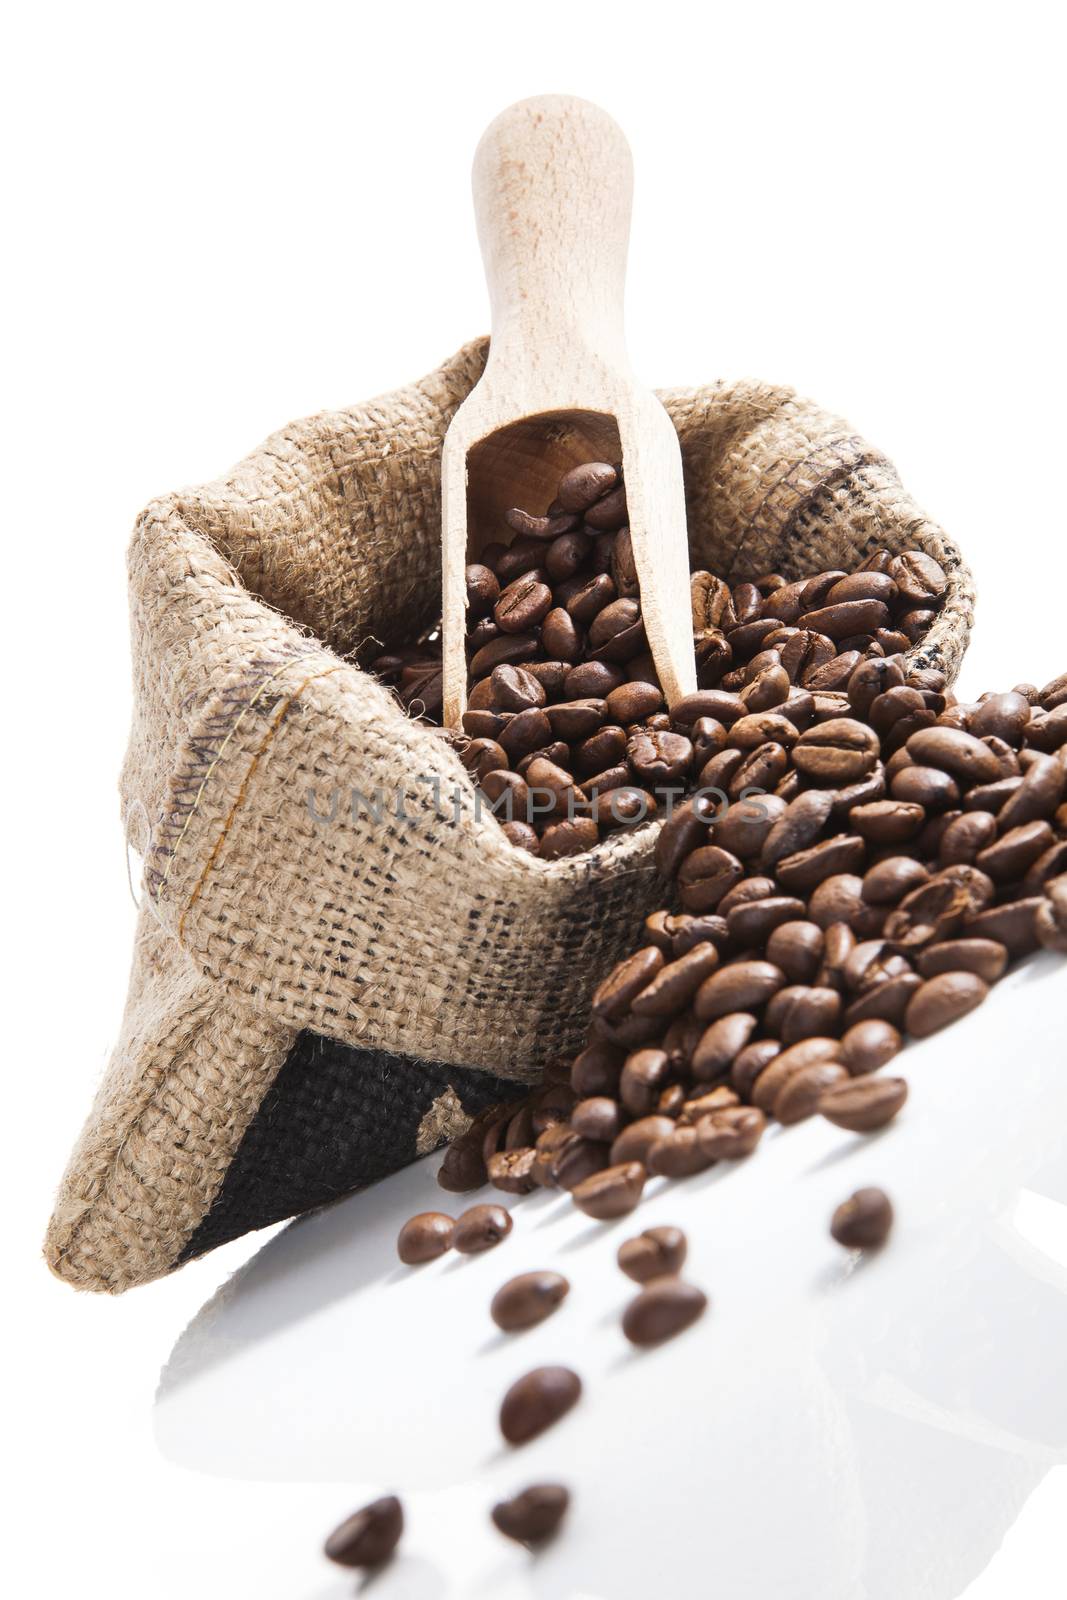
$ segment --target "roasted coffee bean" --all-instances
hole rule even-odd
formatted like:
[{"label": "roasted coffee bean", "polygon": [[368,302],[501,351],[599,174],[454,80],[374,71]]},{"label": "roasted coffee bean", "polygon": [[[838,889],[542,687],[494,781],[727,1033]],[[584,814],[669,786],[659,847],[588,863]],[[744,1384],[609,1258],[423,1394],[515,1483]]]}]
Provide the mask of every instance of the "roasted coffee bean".
[{"label": "roasted coffee bean", "polygon": [[497,1326],[506,1332],[521,1330],[539,1324],[558,1308],[569,1291],[569,1281],[560,1274],[552,1271],[530,1271],[512,1278],[497,1291],[491,1302],[490,1313]]},{"label": "roasted coffee bean", "polygon": [[921,551],[908,551],[894,558],[887,570],[896,585],[902,600],[914,606],[932,606],[941,600],[947,591],[948,581],[944,572],[936,560]]},{"label": "roasted coffee bean", "polygon": [[928,869],[908,856],[890,856],[878,862],[867,870],[862,881],[862,897],[868,904],[882,906],[895,906],[904,896],[928,881],[930,875]]},{"label": "roasted coffee bean", "polygon": [[584,1139],[611,1143],[618,1136],[622,1123],[621,1108],[616,1100],[606,1096],[595,1096],[579,1101],[570,1114],[570,1125],[574,1132]]},{"label": "roasted coffee bean", "polygon": [[551,736],[567,742],[580,741],[592,735],[604,724],[607,714],[605,701],[596,697],[569,701],[547,707],[545,713],[551,728]]},{"label": "roasted coffee bean", "polygon": [[805,1120],[821,1108],[821,1101],[824,1094],[838,1085],[849,1081],[848,1070],[842,1065],[829,1060],[808,1065],[789,1077],[774,1102],[773,1114],[780,1123],[787,1126]]},{"label": "roasted coffee bean", "polygon": [[973,866],[962,864],[941,869],[923,885],[905,895],[897,908],[886,917],[883,931],[886,938],[906,953],[936,941],[952,937],[960,931],[965,921],[984,909],[993,898],[994,886],[988,876]]},{"label": "roasted coffee bean", "polygon": [[718,952],[713,945],[699,945],[685,955],[663,967],[650,983],[632,1002],[632,1009],[637,1015],[670,1018],[685,1008],[700,985],[715,970],[719,962]]},{"label": "roasted coffee bean", "polygon": [[549,545],[544,558],[544,566],[550,581],[557,585],[575,576],[589,557],[593,548],[593,541],[588,535],[578,531],[573,531],[560,536]]},{"label": "roasted coffee bean", "polygon": [[525,1443],[561,1419],[577,1403],[582,1391],[581,1379],[572,1371],[560,1365],[535,1368],[516,1381],[506,1393],[500,1409],[500,1429],[506,1441],[514,1445]]},{"label": "roasted coffee bean", "polygon": [[790,985],[779,990],[767,1003],[764,1016],[766,1030],[788,1046],[810,1037],[830,1035],[835,1028],[841,1015],[842,1001],[836,989],[829,987]]},{"label": "roasted coffee bean", "polygon": [[555,1185],[564,1190],[571,1191],[587,1178],[607,1167],[609,1160],[608,1149],[603,1142],[578,1136],[561,1144],[554,1154],[550,1164],[550,1174]]},{"label": "roasted coffee bean", "polygon": [[500,1150],[487,1159],[487,1173],[490,1184],[503,1192],[515,1194],[524,1194],[531,1191],[536,1181],[533,1175],[535,1152],[533,1148]]},{"label": "roasted coffee bean", "polygon": [[694,1014],[702,1021],[708,1022],[732,1012],[749,1011],[765,1003],[784,984],[784,976],[780,969],[765,961],[749,960],[735,963],[714,973],[703,982],[696,995],[693,1005]]},{"label": "roasted coffee bean", "polygon": [[977,737],[995,736],[1016,747],[1022,742],[1023,735],[1031,715],[1031,706],[1024,696],[1012,691],[1004,694],[995,694],[981,701],[970,719],[968,731]]},{"label": "roasted coffee bean", "polygon": [[799,1072],[811,1066],[829,1061],[840,1064],[841,1045],[839,1040],[827,1037],[814,1037],[805,1039],[778,1052],[759,1075],[751,1089],[752,1103],[765,1113],[773,1113],[776,1102],[787,1081]]},{"label": "roasted coffee bean", "polygon": [[667,787],[678,782],[688,771],[692,763],[693,749],[690,740],[683,735],[669,732],[651,732],[640,729],[627,740],[626,754],[631,768],[638,780],[647,787]]},{"label": "roasted coffee bean", "polygon": [[714,845],[707,845],[690,851],[682,862],[677,875],[679,894],[683,908],[697,915],[713,911],[731,888],[742,879],[744,869],[741,862],[727,850]]},{"label": "roasted coffee bean", "polygon": [[649,1228],[641,1234],[625,1241],[619,1248],[617,1255],[618,1265],[627,1276],[639,1283],[677,1274],[686,1260],[687,1244],[685,1234],[678,1228],[667,1226]]},{"label": "roasted coffee bean", "polygon": [[887,980],[910,970],[907,960],[893,951],[892,947],[883,939],[871,939],[858,942],[846,958],[842,968],[842,976],[846,989],[855,993],[861,993]]},{"label": "roasted coffee bean", "polygon": [[908,1087],[905,1079],[889,1077],[860,1077],[831,1085],[819,1098],[816,1110],[835,1125],[853,1132],[872,1132],[888,1124],[903,1106],[907,1097]]},{"label": "roasted coffee bean", "polygon": [[493,609],[494,620],[502,632],[513,635],[531,632],[538,627],[552,607],[552,591],[547,584],[537,580],[533,575],[526,575],[515,580],[503,590]]},{"label": "roasted coffee bean", "polygon": [[989,783],[1002,776],[996,756],[981,740],[957,728],[939,726],[922,729],[911,735],[907,742],[908,754],[920,765],[932,766],[947,772],[966,788],[977,783]]},{"label": "roasted coffee bean", "polygon": [[743,861],[751,860],[758,857],[769,834],[786,809],[786,802],[774,794],[758,794],[734,803],[714,819],[712,826],[713,844]]},{"label": "roasted coffee bean", "polygon": [[737,948],[745,949],[763,945],[779,925],[804,918],[805,908],[803,901],[790,897],[772,895],[761,899],[731,906],[727,916],[728,933]]},{"label": "roasted coffee bean", "polygon": [[711,1158],[707,1156],[698,1141],[696,1129],[691,1126],[677,1126],[664,1138],[657,1141],[649,1150],[646,1165],[651,1174],[675,1179],[693,1175],[711,1166]]},{"label": "roasted coffee bean", "polygon": [[498,1531],[514,1541],[528,1545],[541,1545],[555,1534],[569,1506],[570,1493],[563,1485],[547,1483],[533,1485],[510,1499],[499,1502],[492,1508],[491,1518]]},{"label": "roasted coffee bean", "polygon": [[455,1223],[451,1237],[451,1247],[463,1254],[475,1254],[494,1247],[509,1234],[512,1228],[512,1220],[510,1214],[504,1207],[493,1204],[482,1204],[471,1207],[462,1213]]},{"label": "roasted coffee bean", "polygon": [[447,1252],[454,1242],[455,1221],[445,1213],[429,1211],[417,1214],[408,1219],[400,1230],[397,1241],[397,1253],[403,1264],[421,1264],[436,1258]]},{"label": "roasted coffee bean", "polygon": [[712,718],[728,728],[745,715],[745,706],[738,696],[718,690],[703,690],[677,700],[671,709],[672,719],[676,727],[684,729],[691,726],[698,720],[705,717]]},{"label": "roasted coffee bean", "polygon": [[819,723],[801,734],[793,754],[793,760],[803,775],[816,784],[841,786],[859,781],[873,769],[879,754],[878,738],[871,729],[851,718],[843,717]]},{"label": "roasted coffee bean", "polygon": [[589,849],[598,842],[599,834],[596,822],[591,817],[577,817],[573,819],[565,819],[547,826],[540,840],[539,855],[545,859],[556,859],[581,853]]},{"label": "roasted coffee bean", "polygon": [[853,636],[870,633],[887,625],[889,621],[889,611],[883,601],[871,599],[861,599],[834,603],[803,613],[796,619],[800,628],[821,633],[836,642],[847,642]]},{"label": "roasted coffee bean", "polygon": [[926,820],[924,810],[920,805],[896,800],[882,800],[855,806],[849,811],[849,826],[864,838],[877,845],[896,845],[914,838]]},{"label": "roasted coffee bean", "polygon": [[691,1069],[693,1077],[698,1081],[709,1082],[719,1077],[728,1070],[736,1057],[749,1041],[757,1025],[757,1018],[751,1013],[738,1011],[721,1015],[704,1030],[693,1054]]},{"label": "roasted coffee bean", "polygon": [[760,862],[765,871],[771,872],[784,859],[810,846],[816,839],[829,818],[833,803],[832,793],[820,790],[807,790],[792,801],[769,831],[761,849]]},{"label": "roasted coffee bean", "polygon": [[730,800],[739,801],[777,790],[779,784],[788,773],[788,756],[783,747],[771,740],[746,754],[729,781],[727,793]]},{"label": "roasted coffee bean", "polygon": [[865,1188],[857,1191],[836,1209],[831,1220],[830,1230],[834,1240],[849,1249],[878,1248],[886,1242],[893,1224],[893,1211],[891,1203],[883,1191],[876,1188]]},{"label": "roasted coffee bean", "polygon": [[1067,872],[1067,837],[1061,837],[1032,864],[1023,881],[1023,893],[1028,897],[1047,889],[1048,883]]},{"label": "roasted coffee bean", "polygon": [[1006,832],[1029,821],[1052,818],[1062,800],[1067,782],[1067,765],[1055,757],[1038,753],[1026,770],[1022,784],[1003,806],[998,817],[999,829]]},{"label": "roasted coffee bean", "polygon": [[998,884],[1011,884],[1021,880],[1034,862],[1056,842],[1052,829],[1046,820],[1036,820],[1010,829],[980,851],[974,863]]},{"label": "roasted coffee bean", "polygon": [[512,821],[502,823],[502,830],[509,841],[514,847],[523,849],[534,855],[540,854],[540,843],[536,831],[531,825],[520,821]]},{"label": "roasted coffee bean", "polygon": [[500,594],[500,586],[497,578],[490,568],[479,563],[474,563],[467,566],[465,574],[468,618],[475,620],[491,612]]},{"label": "roasted coffee bean", "polygon": [[505,512],[505,520],[510,528],[522,539],[528,539],[540,541],[550,541],[577,526],[578,519],[575,515],[566,513],[541,516],[534,516],[519,508],[511,508]]},{"label": "roasted coffee bean", "polygon": [[719,906],[719,915],[728,917],[730,912],[739,906],[763,900],[773,895],[776,887],[773,878],[756,876],[745,879],[734,886],[723,898]]},{"label": "roasted coffee bean", "polygon": [[922,977],[931,978],[943,973],[958,971],[973,973],[988,985],[996,982],[1003,974],[1007,965],[1008,953],[1003,945],[991,939],[977,938],[951,940],[930,946],[919,954],[916,965]]},{"label": "roasted coffee bean", "polygon": [[[612,1045],[602,1041],[594,1041],[576,1057],[572,1065],[570,1077],[571,1086],[580,1098],[603,1094],[615,1096],[624,1059],[624,1052]],[[625,1014],[629,1002],[627,997],[622,1002],[617,995],[614,1000],[607,1002],[609,1008],[604,1014],[609,1016]],[[642,973],[638,971],[629,977],[637,986],[632,992],[639,992]],[[616,972],[630,963],[626,962],[615,968]],[[602,991],[598,990],[594,996],[594,1011],[597,997]],[[611,976],[606,982],[611,983]]]},{"label": "roasted coffee bean", "polygon": [[906,1030],[917,1038],[924,1038],[962,1017],[981,1003],[988,993],[988,985],[970,971],[941,972],[925,981],[909,1001],[905,1016]]},{"label": "roasted coffee bean", "polygon": [[917,804],[928,810],[946,810],[960,803],[960,788],[948,773],[934,767],[913,764],[905,767],[893,776],[890,783],[890,793],[895,800]]},{"label": "roasted coffee bean", "polygon": [[606,713],[612,722],[623,725],[633,724],[657,712],[663,705],[662,691],[652,683],[640,682],[628,682],[613,690],[607,698]]},{"label": "roasted coffee bean", "polygon": [[642,1348],[657,1345],[685,1330],[702,1315],[707,1306],[707,1297],[700,1289],[673,1275],[650,1281],[625,1309],[622,1320],[622,1331],[631,1343]]},{"label": "roasted coffee bean", "polygon": [[583,513],[618,486],[618,474],[614,466],[603,462],[588,462],[570,469],[559,481],[557,492],[559,503],[564,513]]},{"label": "roasted coffee bean", "polygon": [[642,1116],[651,1112],[670,1073],[670,1063],[665,1051],[650,1048],[636,1051],[627,1058],[620,1079],[619,1096],[628,1111],[635,1116]]},{"label": "roasted coffee bean", "polygon": [[380,1566],[392,1555],[403,1533],[404,1521],[401,1502],[394,1496],[386,1496],[372,1502],[349,1517],[334,1530],[325,1543],[324,1552],[328,1559],[347,1568],[368,1568]]},{"label": "roasted coffee bean", "polygon": [[734,1090],[723,1082],[710,1089],[705,1089],[699,1084],[695,1085],[684,1098],[678,1117],[678,1125],[683,1126],[696,1126],[704,1117],[721,1110],[736,1107],[740,1102],[739,1097]]},{"label": "roasted coffee bean", "polygon": [[489,676],[498,665],[523,663],[530,660],[539,653],[539,638],[533,634],[509,633],[492,638],[478,649],[471,659],[469,670],[472,679],[479,679]]},{"label": "roasted coffee bean", "polygon": [[824,932],[815,924],[806,920],[789,920],[777,926],[769,936],[766,946],[766,958],[780,968],[789,984],[809,984],[813,982],[822,962],[824,939]]},{"label": "roasted coffee bean", "polygon": [[509,768],[509,759],[504,749],[493,739],[480,738],[472,740],[460,754],[462,763],[475,779],[479,781],[489,772],[496,769],[505,770]]},{"label": "roasted coffee bean", "polygon": [[730,1083],[743,1099],[750,1098],[756,1080],[780,1052],[782,1047],[780,1041],[768,1039],[754,1041],[743,1048],[736,1056],[730,1068]]},{"label": "roasted coffee bean", "polygon": [[525,756],[545,748],[553,739],[552,726],[543,709],[531,708],[512,716],[502,729],[498,737],[498,743],[505,751],[511,763],[516,764]]},{"label": "roasted coffee bean", "polygon": [[1018,959],[1035,951],[1039,942],[1034,918],[1044,902],[1040,896],[1033,896],[983,910],[963,921],[962,931],[967,938],[986,938],[1005,945],[1010,959]]},{"label": "roasted coffee bean", "polygon": [[996,835],[996,820],[984,811],[962,812],[948,822],[941,833],[938,848],[938,864],[943,867],[958,864],[974,865],[978,856]]},{"label": "roasted coffee bean", "polygon": [[809,899],[808,912],[810,920],[824,929],[837,922],[844,922],[862,936],[869,925],[871,913],[877,909],[867,905],[862,896],[863,879],[853,874],[839,873],[822,880],[813,891]]},{"label": "roasted coffee bean", "polygon": [[628,1011],[633,1000],[652,980],[665,964],[663,952],[652,945],[638,950],[615,968],[593,993],[592,1008],[594,1014],[610,1022],[620,1020]]},{"label": "roasted coffee bean", "polygon": [[711,1161],[743,1159],[754,1151],[766,1127],[766,1119],[762,1111],[752,1106],[726,1107],[701,1118],[697,1125],[698,1139],[705,1154]]},{"label": "roasted coffee bean", "polygon": [[876,1072],[902,1048],[903,1041],[898,1030],[889,1021],[873,1018],[854,1023],[844,1034],[841,1040],[841,1060],[853,1077],[861,1077]]},{"label": "roasted coffee bean", "polygon": [[908,972],[874,985],[851,1001],[847,1006],[842,1020],[847,1033],[855,1025],[874,1019],[887,1022],[898,1028],[903,1026],[906,1009],[912,997],[921,985],[918,975]]},{"label": "roasted coffee bean", "polygon": [[609,1220],[629,1213],[639,1204],[646,1177],[646,1169],[641,1162],[630,1160],[612,1166],[587,1178],[572,1191],[573,1202],[586,1214],[600,1220]]},{"label": "roasted coffee bean", "polygon": [[614,1142],[609,1153],[610,1164],[614,1167],[637,1161],[644,1165],[649,1151],[658,1140],[667,1136],[674,1130],[673,1118],[661,1113],[639,1118],[623,1129]]}]

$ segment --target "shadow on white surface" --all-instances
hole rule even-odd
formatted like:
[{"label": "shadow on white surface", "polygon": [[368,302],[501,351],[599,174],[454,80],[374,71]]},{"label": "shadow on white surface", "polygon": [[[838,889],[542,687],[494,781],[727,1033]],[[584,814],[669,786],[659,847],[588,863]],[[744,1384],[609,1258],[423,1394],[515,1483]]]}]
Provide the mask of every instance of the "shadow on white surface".
[{"label": "shadow on white surface", "polygon": [[[439,1526],[425,1554],[439,1565],[409,1578],[400,1562],[374,1579],[371,1596],[577,1597],[704,1593],[704,1572],[720,1594],[762,1600],[954,1600],[985,1568],[1031,1492],[1067,1453],[1067,1073],[1063,1072],[1061,963],[1042,958],[1005,982],[983,1010],[901,1058],[913,1092],[898,1122],[873,1141],[810,1122],[770,1139],[751,1162],[677,1185],[651,1184],[638,1217],[602,1230],[565,1205],[518,1205],[513,1235],[487,1256],[397,1271],[395,1233],[407,1214],[442,1203],[428,1161],[279,1234],[203,1310],[179,1341],[161,1381],[155,1421],[158,1446],[169,1459],[200,1472],[248,1479],[327,1480],[396,1487],[410,1507],[406,1562],[421,1561],[420,1527]],[[671,1345],[634,1359],[614,1323],[631,1290],[613,1262],[619,1241],[637,1228],[669,1221],[690,1237],[689,1273],[713,1298],[707,1317]],[[500,1447],[495,1418],[500,1395],[517,1374],[545,1361],[565,1361],[582,1373],[586,1393],[570,1418],[519,1452]],[[488,1504],[525,1483],[550,1476],[570,1483],[576,1500],[565,1536],[535,1560],[503,1548],[487,1521]],[[494,1290],[511,1273],[564,1262],[573,1289],[556,1316],[516,1340],[496,1336],[486,1308]],[[842,1255],[825,1231],[832,1206],[861,1183],[881,1183],[895,1199],[898,1219],[891,1245],[876,1257]]]}]

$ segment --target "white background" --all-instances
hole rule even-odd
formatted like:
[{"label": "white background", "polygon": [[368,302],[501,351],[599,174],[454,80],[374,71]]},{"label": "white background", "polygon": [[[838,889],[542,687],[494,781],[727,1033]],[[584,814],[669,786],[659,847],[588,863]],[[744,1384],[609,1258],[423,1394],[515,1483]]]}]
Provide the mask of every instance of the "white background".
[{"label": "white background", "polygon": [[[261,1241],[244,1241],[119,1302],[77,1296],[49,1278],[38,1252],[53,1189],[118,1026],[133,922],[114,792],[129,712],[123,549],[136,512],[152,494],[213,477],[289,418],[362,399],[422,374],[488,323],[468,192],[470,156],[483,126],[510,100],[551,89],[586,95],[616,115],[633,145],[637,183],[628,303],[631,350],[639,375],[658,386],[749,374],[792,384],[848,417],[894,459],[919,500],[963,545],[979,585],[979,623],[960,684],[964,694],[1050,677],[1067,665],[1063,619],[1062,49],[1051,6],[795,4],[513,7],[496,4],[23,6],[8,24],[3,94],[6,202],[4,382],[5,914],[4,1287],[12,1346],[3,1432],[17,1510],[3,1553],[18,1593],[311,1600],[351,1593],[316,1556],[317,1541],[357,1492],[379,1488],[372,1447],[342,1474],[310,1465],[266,1484],[214,1458],[209,1421],[181,1465],[153,1442],[153,1390],[182,1326]],[[525,1569],[482,1532],[486,1484],[451,1502],[437,1480],[418,1499],[407,1566],[378,1593],[620,1596],[626,1582],[599,1589],[596,1562]],[[976,1600],[1060,1594],[1053,1530],[1067,1508],[1063,1466],[1047,1460],[1002,1547],[966,1592]],[[1062,974],[993,999],[1001,1039],[1017,1038],[1023,1008],[1039,1006],[1050,1063],[1060,1053]],[[435,1336],[433,1299],[413,1308],[405,1358],[418,1385]],[[956,1124],[942,1091],[916,1124],[951,1142]],[[827,1251],[819,1219],[808,1232],[814,1274]],[[623,1540],[632,1508],[622,1493],[611,1537]],[[986,1055],[988,1097],[1009,1066]],[[713,1592],[712,1576],[684,1581],[677,1594]],[[575,1417],[575,1458],[596,1447]],[[765,1183],[794,1181],[772,1153]],[[338,1212],[359,1235],[359,1201]],[[1027,1364],[1008,1340],[1003,1370]],[[914,1159],[935,1162],[937,1136]],[[846,1508],[847,1538],[864,1532]]]}]

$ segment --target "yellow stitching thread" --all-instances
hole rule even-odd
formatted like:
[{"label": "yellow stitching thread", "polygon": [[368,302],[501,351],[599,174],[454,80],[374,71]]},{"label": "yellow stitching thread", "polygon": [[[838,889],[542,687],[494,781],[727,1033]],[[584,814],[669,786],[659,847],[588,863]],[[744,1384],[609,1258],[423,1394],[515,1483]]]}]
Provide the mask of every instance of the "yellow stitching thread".
[{"label": "yellow stitching thread", "polygon": [[312,681],[326,677],[342,669],[342,663],[311,675],[279,706],[272,723],[253,757],[220,833],[178,923],[177,936],[181,943],[186,917],[199,897],[210,873],[213,868],[236,815],[244,801],[249,785],[263,755],[273,739],[293,703]]},{"label": "yellow stitching thread", "polygon": [[214,770],[223,757],[230,741],[236,735],[241,723],[260,698],[281,675],[300,658],[291,658],[280,665],[260,686],[242,709],[204,775],[196,796],[177,839],[171,848],[166,867],[160,879],[156,899],[165,884],[178,851],[198,809]]}]

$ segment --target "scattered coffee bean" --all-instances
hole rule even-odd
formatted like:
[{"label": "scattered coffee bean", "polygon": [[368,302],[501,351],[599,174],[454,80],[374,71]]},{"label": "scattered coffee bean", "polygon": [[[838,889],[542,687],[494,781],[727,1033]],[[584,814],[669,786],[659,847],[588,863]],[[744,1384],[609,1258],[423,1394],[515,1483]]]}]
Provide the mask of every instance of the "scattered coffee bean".
[{"label": "scattered coffee bean", "polygon": [[500,1409],[500,1429],[506,1441],[515,1445],[524,1443],[540,1434],[566,1414],[578,1401],[582,1388],[581,1380],[572,1370],[559,1366],[546,1366],[534,1369],[514,1382],[505,1395]]},{"label": "scattered coffee bean", "polygon": [[572,1200],[584,1213],[600,1220],[609,1220],[629,1213],[639,1203],[646,1179],[646,1169],[640,1161],[628,1160],[611,1166],[585,1179],[572,1190]]},{"label": "scattered coffee bean", "polygon": [[928,979],[917,989],[908,1002],[905,1018],[906,1030],[917,1038],[924,1038],[962,1017],[981,1003],[988,993],[988,985],[971,971],[948,971]]},{"label": "scattered coffee bean", "polygon": [[492,1508],[491,1517],[496,1528],[508,1538],[529,1545],[537,1545],[545,1542],[556,1533],[570,1503],[570,1494],[566,1488],[557,1484],[536,1484],[507,1500],[499,1502]]},{"label": "scattered coffee bean", "polygon": [[403,1533],[404,1522],[401,1502],[394,1496],[387,1496],[374,1501],[353,1514],[337,1527],[325,1542],[324,1553],[332,1561],[347,1568],[366,1568],[379,1566],[391,1556]]},{"label": "scattered coffee bean", "polygon": [[550,1271],[533,1271],[516,1276],[503,1285],[494,1295],[490,1308],[491,1316],[498,1327],[507,1332],[521,1330],[538,1324],[558,1308],[569,1291],[569,1281],[558,1273]]},{"label": "scattered coffee bean", "polygon": [[463,1254],[473,1254],[492,1248],[510,1233],[513,1225],[509,1211],[502,1206],[489,1203],[474,1206],[463,1212],[455,1223],[451,1239],[452,1247]]},{"label": "scattered coffee bean", "polygon": [[855,1132],[871,1132],[884,1126],[899,1112],[907,1097],[907,1084],[905,1079],[879,1076],[848,1079],[828,1087],[818,1098],[817,1111],[837,1126]]},{"label": "scattered coffee bean", "polygon": [[679,1273],[686,1259],[687,1245],[685,1234],[678,1228],[667,1226],[649,1228],[641,1234],[625,1241],[619,1248],[617,1258],[620,1268],[633,1280],[641,1283]]},{"label": "scattered coffee bean", "polygon": [[888,1197],[881,1189],[871,1187],[858,1190],[835,1210],[831,1222],[831,1234],[837,1242],[850,1249],[864,1249],[881,1247],[886,1241],[893,1225],[893,1209]]},{"label": "scattered coffee bean", "polygon": [[411,1217],[401,1228],[397,1242],[397,1254],[404,1264],[421,1264],[445,1254],[454,1242],[455,1224],[452,1218],[441,1212],[424,1212]]},{"label": "scattered coffee bean", "polygon": [[631,1343],[641,1348],[657,1345],[685,1330],[702,1315],[707,1305],[707,1297],[700,1289],[675,1276],[668,1276],[650,1281],[625,1309],[622,1321],[623,1332]]}]

